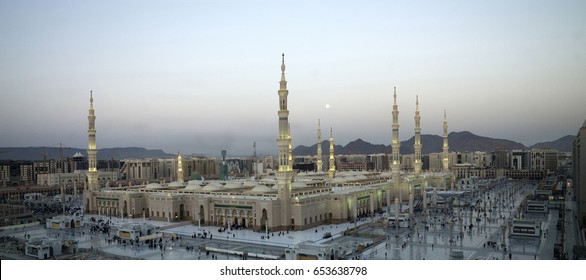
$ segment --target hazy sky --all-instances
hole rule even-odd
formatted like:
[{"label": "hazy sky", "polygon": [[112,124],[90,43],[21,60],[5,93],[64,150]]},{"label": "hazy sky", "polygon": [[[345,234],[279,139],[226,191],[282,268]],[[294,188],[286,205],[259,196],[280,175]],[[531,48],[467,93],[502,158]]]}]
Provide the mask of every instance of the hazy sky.
[{"label": "hazy sky", "polygon": [[98,148],[135,146],[177,152],[219,155],[220,149],[228,149],[228,154],[251,154],[254,140],[259,153],[277,154],[278,87],[282,51],[285,55],[293,146],[313,144],[316,140],[317,118],[321,119],[324,140],[329,136],[329,127],[333,126],[336,143],[344,145],[358,138],[377,144],[390,144],[393,86],[397,87],[401,141],[413,137],[415,96],[419,94],[422,133],[442,135],[443,109],[447,110],[450,132],[467,130],[479,135],[510,139],[528,145],[576,133],[586,117],[586,1],[183,1],[12,1],[0,0],[0,146],[51,146],[86,147],[89,91],[94,91]]}]

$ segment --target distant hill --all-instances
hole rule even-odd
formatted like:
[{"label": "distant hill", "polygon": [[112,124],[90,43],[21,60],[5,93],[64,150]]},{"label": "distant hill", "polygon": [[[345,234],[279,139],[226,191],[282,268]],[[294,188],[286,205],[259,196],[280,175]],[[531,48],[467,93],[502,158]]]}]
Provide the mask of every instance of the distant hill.
[{"label": "distant hill", "polygon": [[[60,159],[60,148],[54,147],[2,147],[0,150],[0,160],[43,160],[46,154],[47,159]],[[118,147],[114,148],[108,148],[98,149],[98,160],[105,160],[113,158],[118,160],[122,159],[137,158],[135,159],[148,158],[169,158],[177,156],[175,155],[166,153],[159,149],[151,150],[138,147]],[[63,148],[63,158],[71,157],[78,152],[87,157],[87,149],[69,148]]]},{"label": "distant hill", "polygon": [[[453,132],[449,133],[448,138],[449,150],[461,152],[472,151],[484,151],[489,152],[501,149],[505,150],[522,149],[526,148],[523,144],[509,140],[503,139],[498,139],[481,136],[479,136],[467,131],[461,132]],[[335,154],[363,154],[390,153],[391,149],[390,145],[374,144],[369,143],[361,139],[357,139],[344,146],[335,145]],[[442,151],[443,143],[443,136],[423,134],[421,135],[422,153],[426,154]],[[317,147],[314,145],[308,147],[301,145],[293,148],[293,154],[297,156],[315,155]],[[414,136],[409,139],[401,142],[401,154],[407,154],[414,153]],[[329,145],[328,141],[322,141],[322,150],[324,155],[329,155]]]},{"label": "distant hill", "polygon": [[575,140],[575,136],[571,135],[568,135],[553,141],[545,142],[538,143],[531,146],[530,148],[549,149],[555,149],[562,152],[572,152],[573,141]]},{"label": "distant hill", "polygon": [[450,149],[451,150],[463,152],[466,151],[484,151],[488,152],[498,150],[502,150],[523,149],[527,148],[523,144],[509,140],[502,139],[488,138],[490,137],[479,136],[467,131],[461,132],[454,132],[450,133],[448,138]]},{"label": "distant hill", "polygon": [[[300,145],[294,148],[292,152],[293,152],[293,155],[298,155],[302,156],[311,155],[315,155],[317,152],[317,144],[312,145],[314,146],[307,147],[309,146]],[[324,140],[323,142],[322,140],[322,153],[324,156],[329,155],[329,142],[328,140]],[[338,145],[334,145],[335,152],[336,151],[345,151],[345,147]],[[371,143],[365,142],[369,145],[373,145]]]}]

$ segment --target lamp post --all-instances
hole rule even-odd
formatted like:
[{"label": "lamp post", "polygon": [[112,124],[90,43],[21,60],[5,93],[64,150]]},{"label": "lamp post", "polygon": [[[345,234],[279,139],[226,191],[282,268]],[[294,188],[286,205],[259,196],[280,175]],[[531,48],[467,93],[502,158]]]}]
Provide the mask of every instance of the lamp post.
[{"label": "lamp post", "polygon": [[395,217],[396,237],[397,239],[399,236],[399,210],[400,212],[399,199],[397,198],[395,198]]},{"label": "lamp post", "polygon": [[502,224],[501,227],[503,239],[502,238],[503,249],[504,247],[506,251],[506,232],[507,226],[506,224]]},{"label": "lamp post", "polygon": [[461,239],[464,235],[464,216],[460,214],[458,218],[458,219],[460,223],[460,237]]},{"label": "lamp post", "polygon": [[452,245],[453,241],[453,221],[451,220],[448,221],[449,229],[449,240],[450,246]]}]

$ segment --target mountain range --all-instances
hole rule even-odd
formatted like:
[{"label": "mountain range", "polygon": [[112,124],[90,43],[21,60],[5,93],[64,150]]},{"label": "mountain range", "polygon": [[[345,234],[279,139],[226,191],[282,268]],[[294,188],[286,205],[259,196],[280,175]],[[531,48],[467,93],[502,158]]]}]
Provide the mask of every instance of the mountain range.
[{"label": "mountain range", "polygon": [[[84,156],[87,156],[87,149],[70,148],[68,147],[61,149],[57,147],[0,147],[0,160],[30,160],[59,159],[61,156],[61,152],[63,158],[72,157],[75,153],[80,153]],[[134,158],[140,159],[143,158],[169,158],[176,157],[176,155],[166,153],[162,150],[158,149],[151,150],[138,147],[118,147],[114,148],[109,148],[97,149],[98,160],[108,160],[112,159],[116,160]]]},{"label": "mountain range", "polygon": [[[459,152],[482,151],[489,152],[497,150],[504,150],[540,148],[551,148],[563,152],[571,152],[575,136],[569,135],[550,142],[543,142],[527,147],[520,143],[509,140],[479,136],[467,131],[448,133],[449,150]],[[63,158],[71,157],[78,152],[85,156],[87,155],[87,149],[48,147],[0,147],[0,160],[30,160],[59,159],[62,153]],[[117,160],[133,158],[139,159],[146,158],[173,158],[177,155],[167,153],[160,149],[148,149],[137,147],[98,148],[98,160],[105,160],[113,159]],[[387,153],[391,152],[391,145],[373,144],[358,138],[344,146],[335,144],[335,154],[366,154]],[[422,153],[426,154],[442,151],[443,137],[429,134],[421,134]],[[293,155],[298,156],[316,155],[317,144],[308,147],[303,145],[298,146],[293,149]],[[409,154],[414,153],[414,136],[409,139],[401,142],[401,154]],[[324,156],[329,154],[329,142],[325,139],[322,143],[322,149]]]},{"label": "mountain range", "polygon": [[[538,143],[528,147],[520,143],[511,140],[490,138],[490,137],[479,136],[467,131],[460,132],[452,132],[448,134],[449,151],[464,152],[482,151],[487,152],[498,150],[528,149],[537,148],[550,148],[555,149],[561,152],[571,152],[573,142],[575,137],[571,135],[565,136],[554,141]],[[389,153],[391,149],[391,145],[372,144],[361,139],[357,139],[344,146],[338,145],[334,145],[335,154],[366,154]],[[425,134],[421,134],[422,152],[424,154],[441,152],[443,145],[443,137],[435,135]],[[317,144],[309,146],[300,145],[293,149],[293,155],[298,156],[316,155]],[[401,154],[409,154],[414,153],[414,136],[409,139],[401,142],[400,148]],[[322,142],[322,150],[324,155],[329,154],[329,142],[326,140]]]}]

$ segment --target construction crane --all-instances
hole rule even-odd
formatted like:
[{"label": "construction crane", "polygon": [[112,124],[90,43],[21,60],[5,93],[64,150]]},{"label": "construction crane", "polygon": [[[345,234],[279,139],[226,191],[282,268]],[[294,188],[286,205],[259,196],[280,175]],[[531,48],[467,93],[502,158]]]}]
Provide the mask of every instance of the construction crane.
[{"label": "construction crane", "polygon": [[60,158],[59,158],[61,162],[63,159],[63,149],[71,149],[71,147],[63,147],[62,143],[59,143],[60,147]]},{"label": "construction crane", "polygon": [[[110,158],[112,159],[108,161],[108,170],[112,171],[112,169],[110,165],[112,163],[113,166],[115,161],[115,159],[114,158],[119,156],[118,154],[110,153]],[[121,167],[119,165],[115,167],[117,168],[117,169]]]}]

